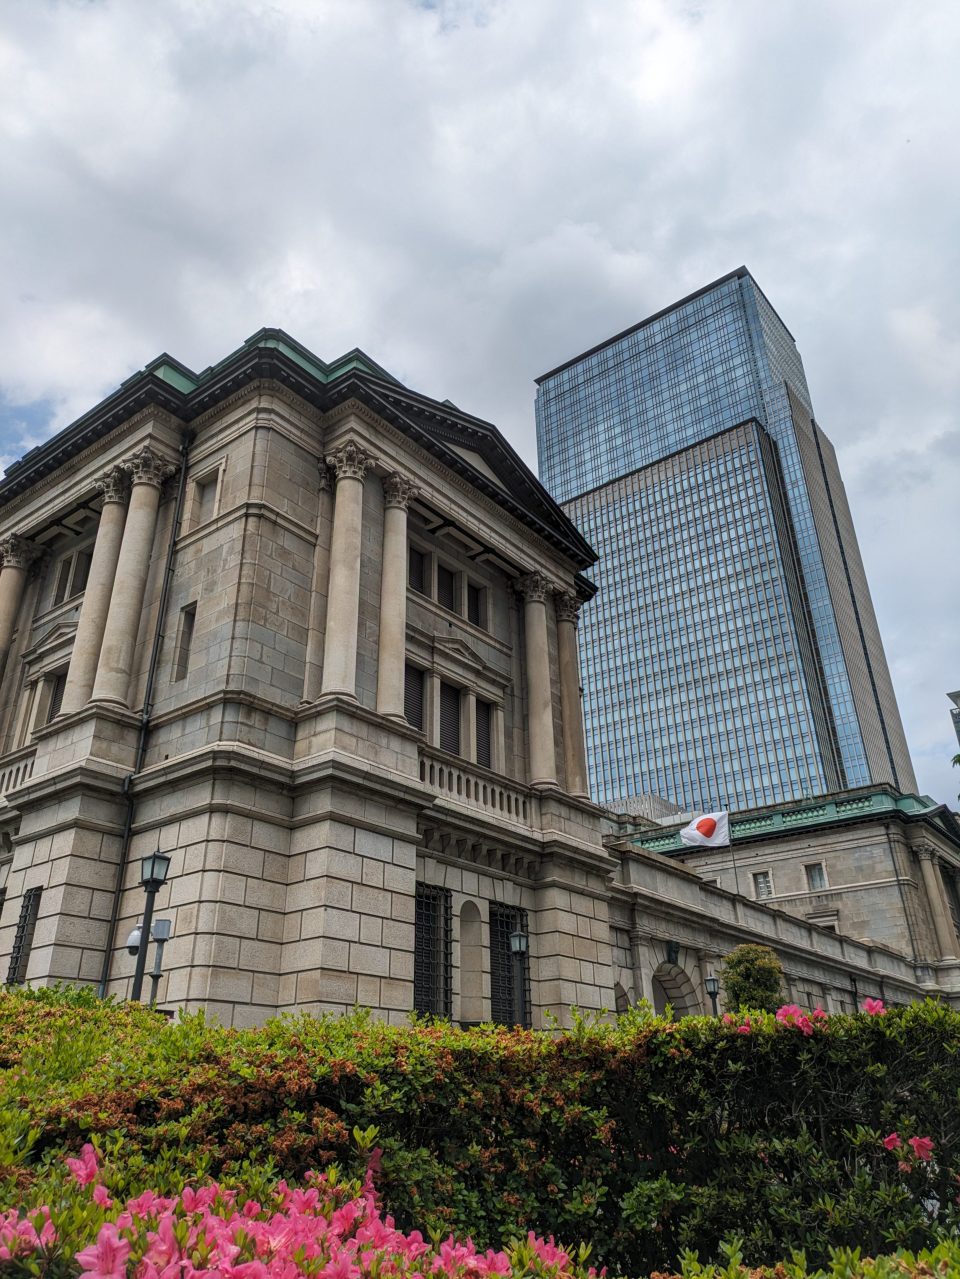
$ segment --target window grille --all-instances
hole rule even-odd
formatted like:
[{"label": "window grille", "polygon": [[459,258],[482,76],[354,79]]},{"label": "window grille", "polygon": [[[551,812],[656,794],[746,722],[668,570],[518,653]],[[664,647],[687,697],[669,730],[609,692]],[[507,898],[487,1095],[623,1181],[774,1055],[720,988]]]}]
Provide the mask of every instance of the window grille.
[{"label": "window grille", "polygon": [[442,564],[437,565],[437,601],[444,607],[452,611],[456,611],[456,573]]},{"label": "window grille", "polygon": [[460,732],[460,690],[454,686],[441,682],[440,687],[440,749],[459,756],[461,751]]},{"label": "window grille", "polygon": [[772,879],[769,871],[763,871],[753,874],[754,893],[756,899],[771,897],[773,893]]},{"label": "window grille", "polygon": [[24,982],[39,911],[40,899],[42,890],[39,886],[26,890],[23,897],[7,974],[7,985],[16,985]]},{"label": "window grille", "polygon": [[422,731],[424,727],[424,673],[422,669],[406,664],[405,669],[404,706],[404,714],[407,721],[411,726]]},{"label": "window grille", "polygon": [[452,1008],[452,920],[451,891],[419,882],[416,886],[415,904],[414,1007],[416,1012],[450,1017]]},{"label": "window grille", "polygon": [[478,764],[488,768],[492,767],[491,740],[491,731],[492,709],[491,704],[477,699],[476,704],[476,759]]},{"label": "window grille", "polygon": [[511,934],[517,932],[527,934],[527,912],[519,908],[490,903],[491,1018],[493,1022],[510,1026],[517,1025],[530,1026],[530,982],[528,953],[514,954],[511,947]]},{"label": "window grille", "polygon": [[469,582],[467,588],[467,620],[473,624],[482,627],[484,623],[483,614],[483,589]]},{"label": "window grille", "polygon": [[409,549],[408,562],[408,581],[411,588],[421,594],[427,594],[426,585],[426,554],[411,545]]}]

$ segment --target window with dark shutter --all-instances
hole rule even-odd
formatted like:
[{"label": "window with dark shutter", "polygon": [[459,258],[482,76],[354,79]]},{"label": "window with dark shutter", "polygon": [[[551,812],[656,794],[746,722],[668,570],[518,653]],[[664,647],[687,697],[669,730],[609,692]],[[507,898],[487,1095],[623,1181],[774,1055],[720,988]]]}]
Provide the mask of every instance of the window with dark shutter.
[{"label": "window with dark shutter", "polygon": [[61,708],[67,679],[67,672],[63,671],[57,675],[49,677],[50,695],[46,718],[46,723],[51,723],[60,712]]},{"label": "window with dark shutter", "polygon": [[426,585],[426,557],[424,553],[411,545],[409,549],[408,562],[408,579],[410,588],[421,594],[427,594]]},{"label": "window with dark shutter", "polygon": [[35,886],[24,893],[12,948],[7,976],[7,985],[18,985],[24,982],[37,921],[42,889]]},{"label": "window with dark shutter", "polygon": [[408,664],[405,667],[404,704],[404,714],[407,721],[411,726],[422,731],[424,727],[424,671]]},{"label": "window with dark shutter", "polygon": [[417,883],[416,887],[415,906],[414,1008],[419,1013],[450,1017],[452,1004],[452,961],[451,894],[449,890],[430,885]]},{"label": "window with dark shutter", "polygon": [[72,557],[66,557],[59,565],[52,603],[55,607],[66,599],[72,565]]},{"label": "window with dark shutter", "polygon": [[440,738],[439,745],[442,750],[459,755],[461,751],[460,736],[460,689],[442,682],[440,686]]},{"label": "window with dark shutter", "polygon": [[477,699],[476,704],[476,760],[478,764],[488,768],[492,768],[491,739],[491,732],[492,710],[491,704]]},{"label": "window with dark shutter", "polygon": [[442,564],[437,565],[437,602],[451,611],[456,611],[456,573]]},{"label": "window with dark shutter", "polygon": [[76,557],[70,591],[71,598],[85,591],[89,575],[89,571],[93,555],[88,551],[80,551]]},{"label": "window with dark shutter", "polygon": [[508,1026],[518,1025],[528,1026],[530,1005],[529,958],[527,953],[514,953],[510,936],[515,933],[527,934],[527,912],[519,908],[491,903],[490,911],[491,1021]]},{"label": "window with dark shutter", "polygon": [[468,582],[467,593],[467,619],[473,624],[480,627],[486,627],[485,606],[485,589]]}]

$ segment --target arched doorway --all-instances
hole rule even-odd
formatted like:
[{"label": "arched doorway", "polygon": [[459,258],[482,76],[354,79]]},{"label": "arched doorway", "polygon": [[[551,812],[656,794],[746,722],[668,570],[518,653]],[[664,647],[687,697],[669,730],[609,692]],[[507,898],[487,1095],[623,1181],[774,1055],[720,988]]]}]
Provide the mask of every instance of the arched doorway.
[{"label": "arched doorway", "polygon": [[661,963],[652,974],[653,999],[655,1011],[663,1015],[669,1002],[675,1016],[698,1015],[703,1012],[692,981],[683,968],[676,964]]}]

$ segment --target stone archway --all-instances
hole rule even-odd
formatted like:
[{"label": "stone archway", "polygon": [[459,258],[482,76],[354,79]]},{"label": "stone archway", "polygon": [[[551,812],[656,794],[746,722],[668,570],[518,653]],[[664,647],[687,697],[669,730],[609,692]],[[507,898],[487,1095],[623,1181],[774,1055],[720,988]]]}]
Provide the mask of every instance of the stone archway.
[{"label": "stone archway", "polygon": [[675,1016],[700,1015],[703,1010],[692,981],[686,971],[677,964],[664,962],[657,967],[652,975],[653,1002],[655,1011],[661,1015],[669,1002]]}]

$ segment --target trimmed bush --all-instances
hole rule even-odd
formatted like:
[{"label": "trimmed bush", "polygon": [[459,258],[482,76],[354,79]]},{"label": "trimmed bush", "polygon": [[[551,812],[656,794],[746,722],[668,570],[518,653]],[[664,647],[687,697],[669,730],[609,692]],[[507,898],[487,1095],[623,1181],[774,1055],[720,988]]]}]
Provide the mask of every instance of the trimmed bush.
[{"label": "trimmed bush", "polygon": [[736,1011],[743,1008],[774,1012],[780,1004],[783,979],[783,970],[779,958],[771,948],[758,944],[746,943],[735,948],[726,957],[722,966],[725,1000],[725,1008],[729,1011]]},{"label": "trimmed bush", "polygon": [[0,993],[0,1156],[5,1204],[41,1203],[61,1158],[92,1139],[113,1171],[112,1194],[178,1193],[185,1182],[214,1177],[229,1185],[278,1172],[292,1181],[336,1161],[348,1175],[363,1171],[353,1132],[383,1148],[379,1187],[399,1226],[468,1234],[484,1249],[528,1231],[592,1245],[595,1261],[632,1276],[677,1265],[684,1248],[716,1259],[722,1240],[741,1235],[747,1264],[770,1264],[802,1248],[812,1265],[827,1262],[830,1247],[861,1247],[865,1254],[929,1246],[955,1227],[960,1179],[960,1014],[932,1002],[893,1011],[815,1019],[798,1010],[669,1023],[639,1012],[558,1035],[486,1027],[464,1032],[442,1023],[389,1027],[359,1014],[343,1019],[284,1018],[252,1031],[229,1031],[192,1016],[172,1025],[143,1010],[98,1003],[87,995],[40,992]]}]

